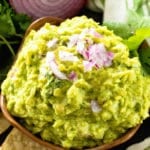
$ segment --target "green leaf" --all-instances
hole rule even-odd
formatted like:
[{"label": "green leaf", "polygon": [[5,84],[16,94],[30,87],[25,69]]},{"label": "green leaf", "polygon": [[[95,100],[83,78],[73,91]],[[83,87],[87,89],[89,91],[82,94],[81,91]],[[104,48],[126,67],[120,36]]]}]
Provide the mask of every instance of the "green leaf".
[{"label": "green leaf", "polygon": [[16,34],[16,32],[11,16],[10,12],[11,13],[8,9],[7,13],[6,11],[5,14],[0,14],[0,35],[7,37],[9,37],[11,35]]},{"label": "green leaf", "polygon": [[30,19],[27,15],[21,14],[13,14],[12,17],[12,19],[16,28],[17,33],[24,33],[27,28],[30,24],[31,22],[31,17]]},{"label": "green leaf", "polygon": [[124,40],[124,42],[128,47],[130,50],[137,50],[141,44],[145,39],[150,38],[150,27],[148,28],[141,28],[137,29],[134,35],[130,37],[126,40]]},{"label": "green leaf", "polygon": [[1,0],[0,5],[0,35],[7,37],[9,37],[11,35],[16,34],[15,25],[14,27],[13,21],[11,15],[14,13],[12,9],[9,5],[9,3],[5,0]]},{"label": "green leaf", "polygon": [[[25,15],[23,14],[17,14],[12,8],[9,4],[8,0],[0,0],[0,55],[2,59],[0,59],[0,84],[6,76],[8,69],[12,64],[13,63],[13,59],[21,42],[22,39],[25,32],[25,31],[31,22],[31,19]],[[5,56],[4,58],[2,57]],[[8,62],[10,63],[7,63]]]}]

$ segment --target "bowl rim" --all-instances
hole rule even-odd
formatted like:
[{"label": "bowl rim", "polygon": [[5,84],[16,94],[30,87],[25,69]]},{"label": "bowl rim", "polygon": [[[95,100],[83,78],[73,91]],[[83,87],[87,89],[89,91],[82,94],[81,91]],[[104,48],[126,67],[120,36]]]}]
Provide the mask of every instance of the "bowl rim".
[{"label": "bowl rim", "polygon": [[30,31],[34,29],[35,30],[37,30],[45,24],[45,23],[49,23],[53,25],[59,25],[64,19],[56,17],[48,16],[44,16],[46,17],[42,17],[38,19],[37,19],[30,24],[25,33],[25,36],[27,36],[27,35]]},{"label": "bowl rim", "polygon": [[[31,138],[34,141],[46,147],[50,148],[54,150],[64,150],[65,148],[59,146],[43,140],[39,138],[24,127],[18,122],[17,121],[8,111],[6,105],[6,101],[5,96],[0,93],[0,107],[2,112],[4,116],[10,123],[11,124],[27,136]],[[141,125],[140,124],[128,130],[124,135],[117,139],[109,143],[103,144],[99,146],[96,146],[92,148],[86,148],[86,150],[107,150],[114,147],[124,143],[134,136],[136,132],[137,132]],[[50,16],[46,16],[41,18],[40,18],[32,22],[28,28],[25,33],[25,37],[27,36],[32,29],[37,30],[43,26],[46,22],[55,25],[59,25],[63,20],[63,19],[55,17]],[[18,55],[21,49],[22,45],[23,41],[24,43],[25,38],[24,38],[19,48]]]}]

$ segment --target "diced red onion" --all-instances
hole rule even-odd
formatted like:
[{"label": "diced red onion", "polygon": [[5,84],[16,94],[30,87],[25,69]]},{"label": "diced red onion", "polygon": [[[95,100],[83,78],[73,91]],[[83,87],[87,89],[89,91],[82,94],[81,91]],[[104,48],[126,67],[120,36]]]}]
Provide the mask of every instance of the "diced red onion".
[{"label": "diced red onion", "polygon": [[85,51],[84,54],[86,51],[87,55],[86,54],[87,58],[84,56],[82,56],[86,59],[83,62],[84,69],[85,73],[87,71],[91,71],[94,66],[97,68],[105,67],[109,67],[112,63],[112,62],[114,55],[112,52],[106,50],[103,44],[94,44],[90,46],[89,46],[88,50]]},{"label": "diced red onion", "polygon": [[92,69],[95,65],[95,63],[93,62],[88,61],[84,60],[83,62],[84,70],[85,72],[89,71],[93,70]]},{"label": "diced red onion", "polygon": [[107,56],[106,53],[105,46],[104,48],[103,44],[95,44],[91,46],[90,45],[89,52],[89,61],[94,61],[96,66],[99,68],[103,66],[103,62],[104,62]]},{"label": "diced red onion", "polygon": [[58,41],[58,40],[59,39],[55,38],[53,39],[49,41],[48,40],[47,46],[48,48],[52,48],[52,47],[56,46],[56,45]]},{"label": "diced red onion", "polygon": [[83,30],[81,34],[84,36],[84,35],[89,34],[95,37],[100,38],[103,36],[99,33],[93,28],[87,28]]},{"label": "diced red onion", "polygon": [[81,9],[85,6],[86,2],[86,0],[9,0],[9,1],[11,5],[16,11],[16,12],[20,13],[24,13],[33,18],[34,19],[36,19],[45,16],[51,16],[63,18],[66,19],[64,18],[72,17],[78,14]]},{"label": "diced red onion", "polygon": [[54,75],[58,78],[64,80],[68,79],[64,73],[60,71],[56,62],[55,61],[55,56],[53,52],[48,52],[46,56],[46,61]]},{"label": "diced red onion", "polygon": [[107,60],[104,62],[104,66],[107,67],[111,66],[112,64],[112,60],[114,57],[114,53],[113,53],[109,51],[108,53],[107,51]]},{"label": "diced red onion", "polygon": [[78,34],[74,34],[76,35],[72,35],[69,39],[68,46],[69,48],[75,46],[80,39],[80,35]]},{"label": "diced red onion", "polygon": [[78,41],[77,44],[76,48],[79,53],[83,55],[84,55],[84,53],[86,49],[85,43],[86,44],[84,40],[80,40],[82,41]]},{"label": "diced red onion", "polygon": [[77,75],[76,72],[72,71],[68,76],[69,79],[73,81],[75,81],[77,79]]},{"label": "diced red onion", "polygon": [[101,109],[97,101],[96,100],[92,100],[91,103],[91,108],[93,112],[97,113],[101,111]]},{"label": "diced red onion", "polygon": [[110,66],[112,63],[113,57],[113,53],[106,50],[103,44],[93,44],[95,45],[91,45],[89,48],[89,56],[88,60],[91,62],[95,62],[95,65],[97,68],[106,67]]}]

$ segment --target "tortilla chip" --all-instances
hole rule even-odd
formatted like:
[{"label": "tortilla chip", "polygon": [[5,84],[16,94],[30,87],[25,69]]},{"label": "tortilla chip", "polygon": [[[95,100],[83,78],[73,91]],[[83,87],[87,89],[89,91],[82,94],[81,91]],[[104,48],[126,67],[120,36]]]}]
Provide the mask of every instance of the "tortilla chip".
[{"label": "tortilla chip", "polygon": [[2,113],[0,111],[0,134],[2,134],[10,125],[7,120],[3,117]]},{"label": "tortilla chip", "polygon": [[7,137],[2,146],[1,150],[51,150],[53,149],[49,149],[35,142],[31,139],[29,138],[25,135],[15,128],[14,128]]}]

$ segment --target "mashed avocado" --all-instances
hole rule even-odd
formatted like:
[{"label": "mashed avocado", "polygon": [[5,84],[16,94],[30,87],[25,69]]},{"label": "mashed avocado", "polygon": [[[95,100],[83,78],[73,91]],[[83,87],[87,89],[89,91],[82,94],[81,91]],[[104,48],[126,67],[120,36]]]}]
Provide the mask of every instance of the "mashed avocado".
[{"label": "mashed avocado", "polygon": [[91,147],[110,142],[119,137],[129,129],[140,123],[149,116],[150,100],[150,78],[142,75],[142,70],[138,57],[130,58],[128,48],[122,43],[122,39],[109,30],[105,27],[100,25],[93,20],[83,16],[70,19],[63,22],[58,26],[51,25],[47,23],[37,31],[31,31],[25,40],[15,63],[12,67],[6,79],[2,85],[2,94],[7,98],[7,108],[11,114],[20,118],[23,125],[35,134],[40,135],[42,139],[69,148],[71,147],[76,148]]}]

